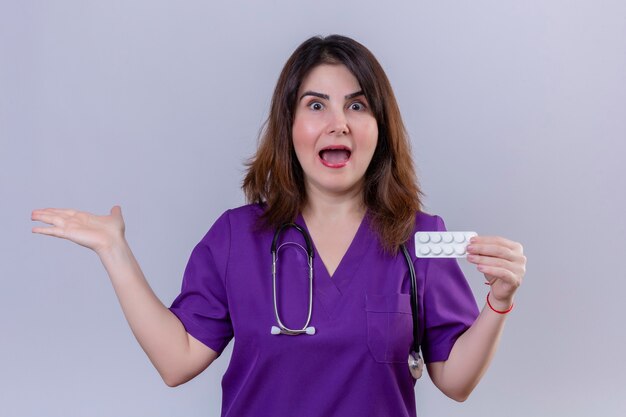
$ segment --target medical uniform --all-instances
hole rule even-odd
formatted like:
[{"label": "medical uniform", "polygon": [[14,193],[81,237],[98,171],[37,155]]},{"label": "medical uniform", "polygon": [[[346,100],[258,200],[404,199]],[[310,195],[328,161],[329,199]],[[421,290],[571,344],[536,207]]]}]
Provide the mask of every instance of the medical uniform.
[{"label": "medical uniform", "polygon": [[[407,364],[412,338],[412,326],[410,298],[410,278],[406,262],[401,253],[394,257],[384,253],[377,235],[372,230],[370,216],[365,216],[349,248],[331,278],[316,251],[314,261],[312,326],[316,328],[316,335],[271,335],[270,328],[277,324],[273,304],[271,243],[275,230],[258,229],[257,220],[262,213],[262,206],[248,205],[224,212],[193,250],[184,274],[181,292],[169,308],[182,322],[188,333],[220,354],[234,336],[234,345],[231,360],[223,379],[222,416],[286,417],[351,416],[416,416],[416,410],[413,379]],[[455,341],[474,321],[479,313],[476,302],[456,259],[416,259],[413,240],[407,243],[417,275],[420,325],[425,362],[446,360]],[[282,232],[277,266],[278,307],[282,322],[289,328],[300,329],[307,320],[309,296],[307,254],[298,244],[306,247],[303,236],[293,228]],[[417,213],[415,231],[446,230],[441,217]],[[295,222],[307,229],[300,215]]]}]

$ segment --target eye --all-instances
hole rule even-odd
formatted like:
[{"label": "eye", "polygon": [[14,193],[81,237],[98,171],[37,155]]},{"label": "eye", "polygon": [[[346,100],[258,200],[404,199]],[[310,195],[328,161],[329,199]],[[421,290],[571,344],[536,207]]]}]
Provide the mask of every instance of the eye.
[{"label": "eye", "polygon": [[366,109],[365,105],[363,103],[359,102],[355,102],[350,105],[350,109],[357,111],[362,111]]},{"label": "eye", "polygon": [[324,106],[323,105],[323,104],[317,101],[315,101],[310,103],[309,102],[308,107],[312,110],[322,110]]}]

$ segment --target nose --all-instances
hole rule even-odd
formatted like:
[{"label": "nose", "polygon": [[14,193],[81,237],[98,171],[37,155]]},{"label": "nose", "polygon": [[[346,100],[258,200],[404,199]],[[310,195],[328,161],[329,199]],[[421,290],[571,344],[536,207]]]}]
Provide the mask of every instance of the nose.
[{"label": "nose", "polygon": [[328,130],[328,134],[340,135],[344,135],[349,133],[348,121],[342,109],[338,109],[332,112],[329,112]]}]

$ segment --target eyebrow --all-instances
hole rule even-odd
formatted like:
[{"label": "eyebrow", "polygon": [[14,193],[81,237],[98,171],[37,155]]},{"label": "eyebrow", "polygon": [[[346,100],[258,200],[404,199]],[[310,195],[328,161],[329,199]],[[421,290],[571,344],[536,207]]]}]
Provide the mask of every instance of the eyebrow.
[{"label": "eyebrow", "polygon": [[[329,95],[316,92],[312,91],[305,91],[307,92],[303,93],[299,100],[301,100],[306,96],[311,96],[318,97],[327,100],[331,99]],[[364,95],[364,92],[361,90],[358,91],[344,96],[345,100],[349,100],[358,96]]]}]

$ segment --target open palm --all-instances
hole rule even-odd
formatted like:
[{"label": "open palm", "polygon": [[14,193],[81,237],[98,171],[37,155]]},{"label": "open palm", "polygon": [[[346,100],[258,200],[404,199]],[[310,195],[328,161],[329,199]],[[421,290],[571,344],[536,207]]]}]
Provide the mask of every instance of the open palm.
[{"label": "open palm", "polygon": [[100,216],[71,209],[59,209],[55,208],[37,209],[32,212],[31,219],[52,225],[52,227],[34,227],[31,232],[67,239],[80,245],[91,249],[98,253],[111,247],[117,241],[124,238],[125,226],[120,206],[114,206],[111,210],[109,215]]}]

